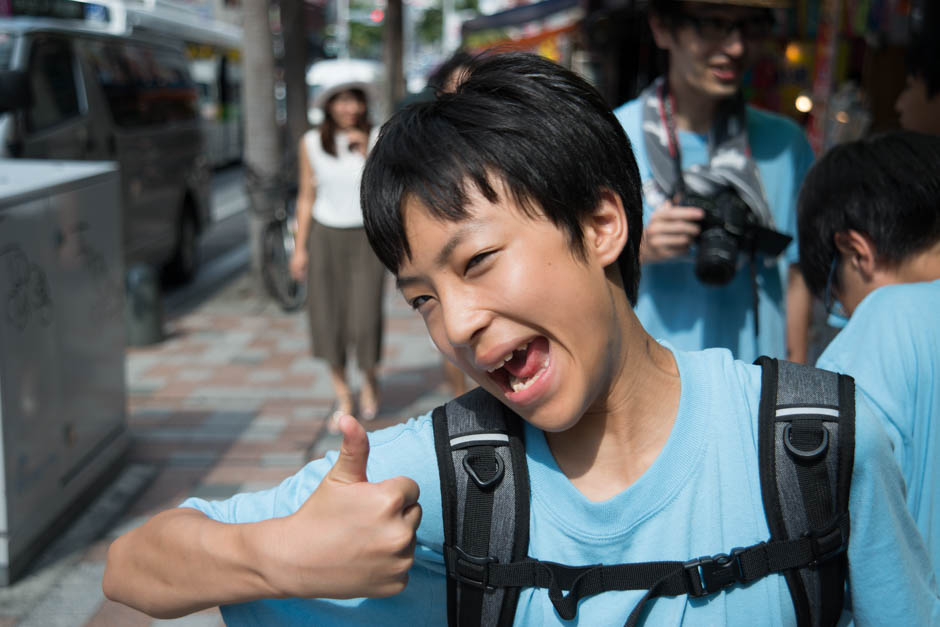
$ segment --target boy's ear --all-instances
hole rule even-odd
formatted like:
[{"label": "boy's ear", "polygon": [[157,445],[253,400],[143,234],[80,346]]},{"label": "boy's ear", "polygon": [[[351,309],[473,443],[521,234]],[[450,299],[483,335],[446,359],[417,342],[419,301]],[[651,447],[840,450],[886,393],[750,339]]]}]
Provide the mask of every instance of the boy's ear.
[{"label": "boy's ear", "polygon": [[616,262],[626,244],[629,235],[628,225],[622,200],[618,194],[608,189],[602,189],[600,200],[594,210],[586,219],[583,225],[584,242],[589,254],[596,258],[604,268]]},{"label": "boy's ear", "polygon": [[868,236],[853,229],[836,233],[833,241],[841,257],[844,261],[843,267],[847,270],[856,273],[867,282],[872,280],[878,268],[878,255],[874,243]]}]

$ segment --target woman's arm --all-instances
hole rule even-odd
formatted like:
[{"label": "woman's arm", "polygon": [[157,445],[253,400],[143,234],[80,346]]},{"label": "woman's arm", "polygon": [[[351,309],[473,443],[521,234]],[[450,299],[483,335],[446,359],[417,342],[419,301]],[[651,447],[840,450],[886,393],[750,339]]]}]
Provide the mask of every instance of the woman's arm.
[{"label": "woman's arm", "polygon": [[295,236],[295,248],[290,263],[291,273],[295,280],[300,281],[304,280],[308,263],[307,254],[307,245],[312,219],[312,210],[316,193],[316,184],[315,175],[307,154],[304,137],[302,137],[298,146],[298,193],[296,209],[297,230]]}]

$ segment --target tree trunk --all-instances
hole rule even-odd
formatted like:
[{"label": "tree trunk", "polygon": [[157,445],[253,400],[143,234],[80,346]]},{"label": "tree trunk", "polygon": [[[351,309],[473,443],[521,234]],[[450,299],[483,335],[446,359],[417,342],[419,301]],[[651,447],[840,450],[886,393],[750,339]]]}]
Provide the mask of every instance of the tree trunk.
[{"label": "tree trunk", "polygon": [[307,60],[306,18],[305,3],[301,0],[281,0],[281,9],[284,44],[284,75],[286,87],[287,131],[287,157],[290,163],[284,164],[285,170],[296,179],[296,167],[297,161],[296,150],[301,138],[308,128],[306,72]]},{"label": "tree trunk", "polygon": [[404,97],[405,91],[403,68],[403,11],[402,0],[387,0],[385,17],[384,38],[384,56],[387,68],[388,85],[387,102],[389,112],[394,111],[398,102]]},{"label": "tree trunk", "polygon": [[244,164],[246,193],[250,203],[249,233],[251,249],[251,269],[255,288],[260,292],[262,288],[260,272],[261,264],[261,242],[263,227],[273,214],[279,195],[278,175],[281,167],[275,111],[274,86],[274,59],[268,13],[269,9],[269,0],[243,0],[244,36],[243,62],[244,74],[242,91],[245,125],[245,139]]}]

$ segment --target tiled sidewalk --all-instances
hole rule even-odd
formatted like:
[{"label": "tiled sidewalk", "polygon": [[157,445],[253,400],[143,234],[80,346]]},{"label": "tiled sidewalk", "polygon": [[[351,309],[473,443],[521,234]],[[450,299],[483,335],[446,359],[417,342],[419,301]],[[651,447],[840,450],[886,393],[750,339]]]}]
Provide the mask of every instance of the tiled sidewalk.
[{"label": "tiled sidewalk", "polygon": [[[247,275],[240,276],[193,311],[167,323],[168,338],[156,346],[127,350],[128,419],[131,442],[129,473],[152,479],[147,488],[133,498],[117,525],[89,544],[85,543],[30,574],[21,582],[0,593],[0,627],[44,627],[182,625],[214,627],[222,622],[216,609],[173,621],[159,621],[104,599],[100,586],[107,546],[115,536],[191,495],[222,499],[240,491],[263,489],[275,484],[310,460],[339,445],[339,439],[326,433],[323,420],[333,404],[327,369],[309,356],[305,313],[287,314],[252,291]],[[381,375],[382,414],[366,427],[379,428],[422,413],[445,400],[439,360],[421,322],[390,285],[386,299],[386,337]]]}]

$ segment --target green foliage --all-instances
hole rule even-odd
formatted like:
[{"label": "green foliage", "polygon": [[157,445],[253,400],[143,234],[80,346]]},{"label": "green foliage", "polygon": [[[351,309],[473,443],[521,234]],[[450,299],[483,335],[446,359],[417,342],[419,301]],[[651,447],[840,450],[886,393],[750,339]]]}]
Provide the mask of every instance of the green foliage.
[{"label": "green foliage", "polygon": [[443,22],[443,14],[440,8],[435,7],[425,11],[416,25],[416,34],[420,42],[426,44],[432,44],[442,40]]},{"label": "green foliage", "polygon": [[383,34],[384,24],[376,25],[367,25],[355,22],[351,22],[349,26],[349,42],[350,56],[354,58],[382,58]]}]

